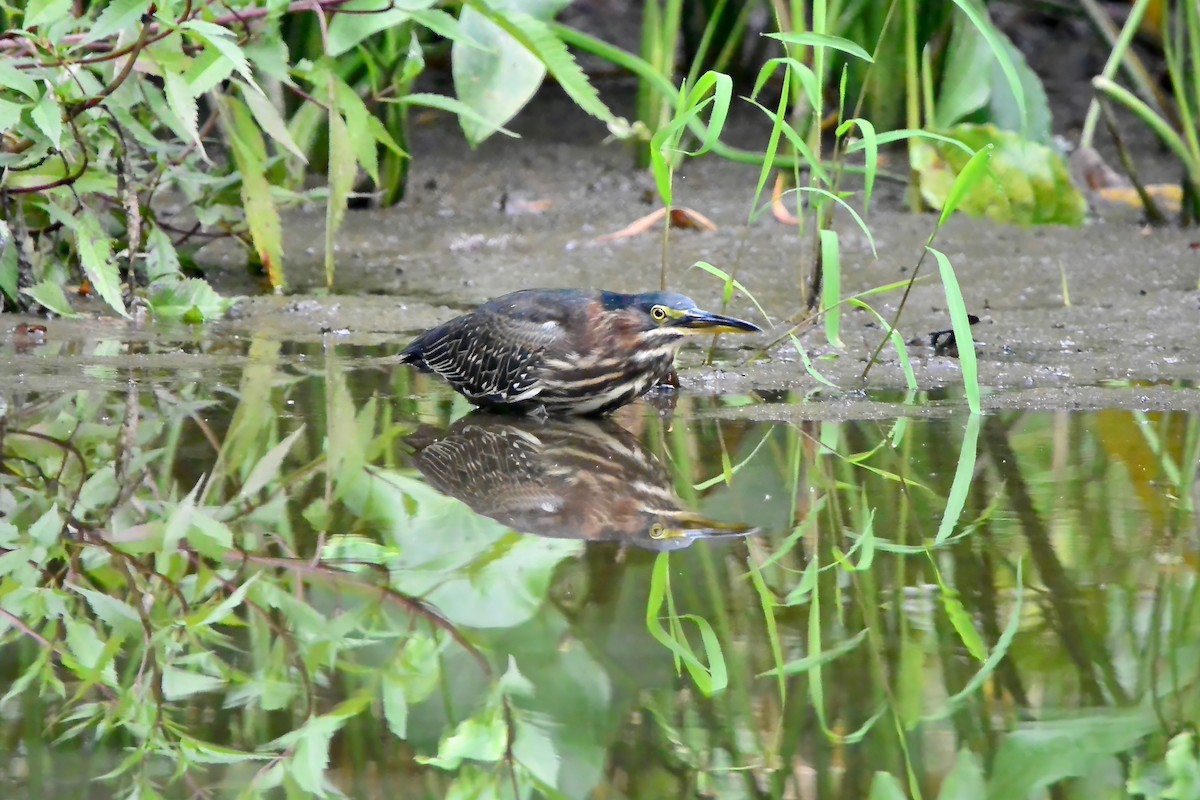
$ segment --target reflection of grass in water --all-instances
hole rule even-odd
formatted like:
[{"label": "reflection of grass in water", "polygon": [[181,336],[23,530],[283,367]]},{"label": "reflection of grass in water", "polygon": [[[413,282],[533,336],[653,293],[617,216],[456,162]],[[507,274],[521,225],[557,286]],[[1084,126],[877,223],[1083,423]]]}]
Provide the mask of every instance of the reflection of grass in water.
[{"label": "reflection of grass in water", "polygon": [[[1109,624],[1143,642],[1126,646],[1089,620],[1079,583],[1093,574],[1071,550],[1118,544],[1087,517],[1059,517],[1053,538],[1041,516],[1071,486],[1082,509],[1101,469],[1108,494],[1133,511],[1141,504],[1118,452],[1092,451],[1091,467],[1067,471],[1042,457],[1058,428],[1052,416],[1015,428],[1022,418],[969,417],[960,441],[949,447],[940,423],[909,421],[903,434],[867,423],[822,426],[812,434],[788,427],[786,440],[747,440],[727,458],[740,466],[732,484],[749,479],[757,466],[747,453],[774,464],[781,483],[792,488],[795,526],[746,541],[749,559],[724,562],[729,573],[708,599],[718,637],[726,631],[717,621],[726,611],[733,639],[722,638],[730,688],[701,705],[712,708],[720,731],[699,723],[679,734],[698,755],[715,747],[726,756],[707,760],[712,782],[738,781],[747,769],[780,792],[794,779],[766,765],[810,764],[820,777],[824,749],[839,753],[833,796],[929,796],[930,779],[983,788],[991,796],[1018,796],[1072,776],[1093,775],[1153,732],[1194,715],[1198,677],[1193,642],[1200,608],[1192,569],[1149,590],[1156,599],[1137,613],[1116,612]],[[1158,472],[1177,487],[1183,476],[1173,463],[1196,469],[1196,421],[1191,415],[1161,415],[1149,428],[1185,433]],[[950,722],[960,756],[941,767],[931,736]],[[1071,696],[1072,685],[1082,685],[1090,712],[1071,721],[1053,721],[1082,701]],[[1137,687],[1118,688],[1116,664],[1139,663]],[[1163,516],[1159,533],[1196,530],[1194,518]],[[1104,442],[1077,425],[1066,429],[1077,447],[1092,448]],[[1117,547],[1107,562],[1125,569],[1144,560]],[[1174,698],[1175,711],[1160,706],[1158,723],[1145,698],[1163,694]],[[671,573],[694,593],[713,589],[681,572]],[[754,736],[733,747],[730,732],[753,730]],[[1153,608],[1153,623],[1134,622]],[[770,694],[774,715],[762,716]],[[994,772],[981,766],[999,758]]]}]

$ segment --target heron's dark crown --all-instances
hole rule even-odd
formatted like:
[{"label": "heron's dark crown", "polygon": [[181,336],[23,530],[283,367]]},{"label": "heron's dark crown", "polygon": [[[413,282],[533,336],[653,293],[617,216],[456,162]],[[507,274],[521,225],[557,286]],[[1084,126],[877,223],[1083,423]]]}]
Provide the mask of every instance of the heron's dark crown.
[{"label": "heron's dark crown", "polygon": [[683,311],[697,308],[697,304],[690,298],[682,294],[671,292],[650,292],[638,294],[625,294],[606,291],[601,291],[601,303],[607,311],[620,311],[633,308],[649,314],[652,307],[659,305],[665,306],[674,310]]}]

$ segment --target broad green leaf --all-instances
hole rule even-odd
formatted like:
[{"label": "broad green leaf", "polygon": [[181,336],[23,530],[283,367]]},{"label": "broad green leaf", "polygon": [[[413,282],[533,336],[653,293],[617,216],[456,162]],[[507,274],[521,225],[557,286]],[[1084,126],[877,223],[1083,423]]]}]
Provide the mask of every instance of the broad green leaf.
[{"label": "broad green leaf", "polygon": [[35,521],[28,531],[28,539],[44,547],[50,547],[57,543],[63,528],[62,517],[58,510],[57,505],[53,505]]},{"label": "broad green leaf", "polygon": [[942,72],[942,82],[936,98],[933,126],[940,129],[949,128],[987,105],[992,93],[991,73],[990,68],[996,59],[979,31],[960,11],[955,15]]},{"label": "broad green leaf", "polygon": [[872,780],[867,800],[906,800],[909,796],[900,780],[889,772],[876,771]]},{"label": "broad green leaf", "polygon": [[504,754],[507,737],[507,730],[503,716],[497,709],[488,707],[480,713],[461,722],[450,736],[441,741],[436,757],[417,756],[417,761],[448,770],[457,769],[465,759],[488,763],[498,761]]},{"label": "broad green leaf", "polygon": [[7,223],[0,219],[0,290],[12,300],[16,300],[18,296],[19,275],[18,254],[17,245],[11,241],[11,235]]},{"label": "broad green leaf", "polygon": [[[326,54],[331,57],[336,57],[350,50],[375,33],[400,25],[411,17],[410,11],[403,8],[401,3],[394,3],[389,0],[352,0],[339,8],[329,24]],[[426,7],[431,6],[435,0],[430,0]]]},{"label": "broad green leaf", "polygon": [[408,700],[405,694],[405,688],[403,683],[393,677],[385,675],[381,684],[384,716],[389,729],[398,739],[407,739]]},{"label": "broad green leaf", "polygon": [[[965,15],[984,38],[989,46],[1013,96],[1015,105],[1024,112],[1027,107],[1022,81],[1005,45],[1006,40],[991,21],[986,8],[977,0],[952,0],[961,12]],[[1028,116],[1019,132],[1026,137],[1029,137]]]},{"label": "broad green leaf", "polygon": [[233,300],[221,297],[204,279],[177,279],[165,279],[152,286],[149,299],[152,310],[156,316],[167,319],[180,319],[185,322],[193,324],[219,319],[226,313],[232,304]]},{"label": "broad green leaf", "polygon": [[[970,216],[984,216],[999,221],[1023,225],[1042,224],[1080,225],[1083,221],[1087,206],[1084,197],[1072,183],[1067,167],[1058,154],[1042,145],[1024,140],[1017,134],[988,125],[960,125],[942,133],[956,141],[958,146],[921,140],[913,143],[913,167],[919,173],[922,197],[931,207],[945,211],[948,202]],[[985,173],[960,198],[951,195],[959,175],[972,160],[958,145],[963,145],[974,152],[990,145],[994,148]]]},{"label": "broad green leaf", "polygon": [[105,6],[103,11],[84,37],[81,44],[88,44],[110,36],[130,26],[150,10],[151,0],[113,0]]},{"label": "broad green leaf", "polygon": [[120,271],[112,251],[111,240],[101,228],[97,218],[86,212],[80,219],[75,230],[76,246],[82,267],[95,292],[114,310],[125,317],[129,316],[125,309],[122,296]]},{"label": "broad green leaf", "polygon": [[980,800],[986,796],[986,781],[980,757],[965,747],[959,751],[953,768],[943,781],[937,800]]},{"label": "broad green leaf", "polygon": [[54,313],[64,317],[76,317],[81,316],[72,309],[61,287],[52,281],[44,281],[34,286],[20,290],[31,297],[42,306]]},{"label": "broad green leaf", "polygon": [[469,5],[483,14],[538,57],[547,70],[581,110],[606,123],[610,128],[619,127],[620,122],[601,100],[598,94],[563,42],[543,19],[549,19],[552,13],[566,4],[561,0],[508,0],[513,6],[529,10],[496,13],[489,5],[478,0],[467,0]]},{"label": "broad green leaf", "polygon": [[7,132],[16,126],[19,122],[22,113],[27,106],[22,104],[0,99],[0,133]]},{"label": "broad green leaf", "polygon": [[98,680],[108,686],[113,687],[117,686],[117,681],[114,660],[115,652],[102,640],[91,625],[77,619],[68,617],[62,621],[66,629],[66,640],[67,648],[73,658],[83,669],[76,672],[80,677]]},{"label": "broad green leaf", "polygon": [[469,143],[473,146],[481,143],[512,119],[531,99],[545,77],[546,67],[538,56],[473,7],[465,6],[459,16],[459,26],[462,33],[483,47],[472,47],[459,40],[452,43],[452,72],[457,99],[475,113],[470,117],[459,115],[460,124]]},{"label": "broad green leaf", "polygon": [[858,44],[850,40],[837,36],[806,31],[799,32],[777,32],[765,34],[766,36],[780,41],[784,43],[808,47],[824,47],[837,50],[860,59],[868,63],[874,63],[871,55]]},{"label": "broad green leaf", "polygon": [[52,88],[48,87],[46,91],[31,111],[31,118],[36,127],[45,135],[54,149],[60,149],[63,130],[62,112],[55,93]]},{"label": "broad green leaf", "polygon": [[39,100],[42,95],[36,82],[25,72],[16,68],[7,59],[0,59],[0,86],[14,90],[25,95],[32,100]]},{"label": "broad green leaf", "polygon": [[1107,766],[1116,770],[1114,759],[1132,749],[1146,736],[1159,729],[1159,723],[1150,705],[1127,709],[1100,709],[1089,714],[1058,720],[1026,723],[1004,737],[994,759],[987,799],[994,800],[1031,797],[1040,790],[1065,778],[1094,774]]}]

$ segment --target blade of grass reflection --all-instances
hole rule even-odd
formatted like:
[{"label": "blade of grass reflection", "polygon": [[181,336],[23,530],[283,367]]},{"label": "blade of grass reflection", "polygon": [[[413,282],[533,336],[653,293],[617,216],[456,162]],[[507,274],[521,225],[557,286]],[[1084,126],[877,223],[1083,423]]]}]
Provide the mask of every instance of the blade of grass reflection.
[{"label": "blade of grass reflection", "polygon": [[942,544],[950,537],[962,514],[973,481],[977,457],[977,448],[982,417],[977,412],[969,414],[965,428],[955,473],[940,524],[934,540],[935,545]]},{"label": "blade of grass reflection", "polygon": [[924,716],[921,721],[927,723],[946,719],[958,710],[959,706],[978,690],[1006,656],[1020,627],[1024,593],[1022,570],[1022,561],[1016,561],[1013,595],[1013,606],[1007,625],[980,668],[961,690],[947,698],[942,710]]},{"label": "blade of grass reflection", "polygon": [[[776,428],[775,426],[770,426],[747,456],[736,464],[731,464],[728,469],[728,476],[736,475],[746,464],[751,462],[762,447],[771,437]],[[694,491],[701,492],[725,480],[727,475],[723,474],[712,477],[692,486]]]},{"label": "blade of grass reflection", "polygon": [[[767,586],[759,568],[752,556],[747,559],[752,584],[758,596],[763,617],[764,626],[767,633],[768,641],[775,667],[773,671],[778,677],[778,687],[781,706],[786,704],[787,696],[785,675],[782,670],[784,666],[782,648],[774,611],[776,603],[773,594]],[[767,674],[763,672],[760,677]]]},{"label": "blade of grass reflection", "polygon": [[[674,606],[669,577],[670,553],[661,551],[655,559],[646,606],[646,627],[651,636],[670,651],[674,657],[677,673],[681,665],[686,669],[698,689],[707,696],[723,690],[729,681],[721,645],[707,620],[695,615],[679,615]],[[704,645],[707,665],[698,658],[692,650],[680,622],[689,618],[698,628]],[[659,618],[659,614],[665,602],[671,631],[664,628]]]}]

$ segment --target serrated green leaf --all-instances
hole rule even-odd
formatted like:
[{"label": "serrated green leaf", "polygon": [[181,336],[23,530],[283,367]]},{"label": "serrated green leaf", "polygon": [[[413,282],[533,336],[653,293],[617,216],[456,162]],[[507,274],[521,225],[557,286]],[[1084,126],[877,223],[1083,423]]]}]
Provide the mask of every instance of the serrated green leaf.
[{"label": "serrated green leaf", "polygon": [[269,450],[257,463],[246,480],[238,494],[237,499],[246,499],[254,497],[274,479],[280,476],[283,461],[293,445],[304,431],[304,426],[302,425]]},{"label": "serrated green leaf", "polygon": [[84,37],[81,44],[88,44],[108,37],[128,27],[149,11],[151,0],[114,0],[107,5],[95,23]]},{"label": "serrated green leaf", "polygon": [[68,587],[85,598],[96,617],[107,624],[111,629],[127,634],[136,633],[142,629],[142,622],[137,612],[133,607],[116,597],[79,586],[69,585]]},{"label": "serrated green leaf", "polygon": [[435,757],[416,756],[418,761],[448,770],[455,770],[466,760],[479,761],[487,763],[498,761],[504,754],[507,730],[501,715],[491,708],[487,708],[483,712],[460,723],[451,735],[442,741]]},{"label": "serrated green leaf", "polygon": [[[331,108],[329,115],[329,158],[327,184],[328,188],[324,256],[326,283],[327,289],[333,289],[335,270],[335,251],[336,235],[344,218],[347,200],[352,189],[356,168],[356,158],[346,122],[337,110]],[[335,95],[332,76],[330,78],[330,96]]]},{"label": "serrated green leaf", "polygon": [[313,795],[324,796],[324,774],[329,764],[329,747],[335,731],[319,726],[308,726],[295,748],[292,759],[288,762],[289,772],[300,788]]},{"label": "serrated green leaf", "polygon": [[[465,118],[478,125],[485,126],[492,125],[489,121],[458,99],[448,96],[429,93],[412,93],[391,101],[399,104],[418,105],[442,110],[455,114],[461,118]],[[494,129],[493,133],[499,133],[514,138],[520,138],[519,134],[501,126]]]},{"label": "serrated green leaf", "polygon": [[65,17],[71,9],[71,0],[29,0],[25,7],[23,26],[27,29],[47,23],[55,22]]},{"label": "serrated green leaf", "polygon": [[114,310],[124,317],[128,318],[121,292],[120,272],[112,252],[111,241],[101,228],[97,219],[90,214],[84,213],[75,231],[76,248],[83,269],[95,292]]},{"label": "serrated green leaf", "polygon": [[235,97],[227,96],[223,99],[228,113],[221,118],[242,180],[241,193],[247,222],[256,251],[273,288],[282,289],[284,285],[282,229],[281,221],[272,195],[271,186],[265,175],[265,146],[256,124],[245,105]]},{"label": "serrated green leaf", "polygon": [[208,692],[218,691],[225,687],[226,681],[221,678],[168,665],[162,670],[161,686],[165,700],[177,700]]},{"label": "serrated green leaf", "polygon": [[234,63],[214,48],[206,48],[193,59],[183,74],[190,93],[194,97],[200,97],[230,77],[234,69]]},{"label": "serrated green leaf", "polygon": [[53,505],[39,517],[29,529],[28,534],[30,540],[44,547],[49,547],[57,543],[63,527],[62,518],[58,510],[57,505]]},{"label": "serrated green leaf", "polygon": [[52,281],[48,280],[20,291],[29,296],[46,309],[63,317],[76,317],[81,316],[72,309],[61,287]]},{"label": "serrated green leaf", "polygon": [[[341,114],[345,122],[345,131],[356,161],[371,178],[374,183],[378,184],[378,156],[375,139],[370,123],[372,116],[363,101],[353,89],[336,77],[332,77],[336,107],[336,112]],[[346,193],[353,187],[352,178]],[[331,147],[333,146],[331,130]]]},{"label": "serrated green leaf", "polygon": [[66,638],[67,648],[73,658],[83,669],[79,674],[84,678],[90,673],[106,685],[114,687],[117,683],[114,663],[115,649],[109,646],[113,640],[107,643],[102,640],[92,626],[76,619],[68,617],[63,622],[66,629]]},{"label": "serrated green leaf", "polygon": [[172,72],[165,72],[164,77],[164,89],[167,102],[172,112],[182,125],[190,142],[197,147],[198,152],[207,160],[207,156],[198,129],[198,109],[196,99],[187,81],[182,75]]},{"label": "serrated green leaf", "polygon": [[181,275],[181,271],[179,258],[170,236],[156,224],[152,224],[147,239],[144,253],[145,257],[145,265],[148,283],[152,286],[163,279],[176,277]]},{"label": "serrated green leaf", "polygon": [[262,93],[243,83],[238,82],[242,97],[255,119],[261,127],[269,136],[299,159],[303,163],[307,164],[307,159],[288,131],[286,124],[275,105]]},{"label": "serrated green leaf", "polygon": [[198,19],[192,18],[183,23],[180,28],[191,32],[218,51],[229,61],[244,80],[256,90],[261,91],[254,79],[245,54],[238,44],[231,31],[219,25]]},{"label": "serrated green leaf", "polygon": [[[267,760],[273,756],[266,753],[249,753],[199,740],[185,735],[180,738],[180,748],[190,762],[205,764],[229,764]],[[260,788],[267,788],[260,785],[256,784]]]},{"label": "serrated green leaf", "polygon": [[221,623],[228,615],[242,604],[246,594],[257,579],[259,574],[255,573],[239,586],[228,596],[213,608],[202,608],[196,613],[192,615],[188,623],[189,628],[195,629]]},{"label": "serrated green leaf", "polygon": [[54,91],[49,87],[31,111],[31,118],[34,124],[47,138],[52,147],[56,150],[60,148],[63,128],[62,112]]}]

